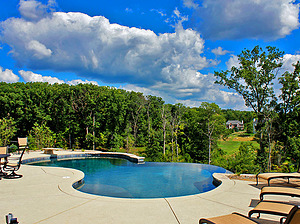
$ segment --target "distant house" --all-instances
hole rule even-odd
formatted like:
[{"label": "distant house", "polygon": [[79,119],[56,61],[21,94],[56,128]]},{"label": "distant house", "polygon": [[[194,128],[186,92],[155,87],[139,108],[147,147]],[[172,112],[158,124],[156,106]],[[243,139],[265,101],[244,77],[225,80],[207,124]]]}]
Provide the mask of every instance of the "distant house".
[{"label": "distant house", "polygon": [[227,130],[228,129],[234,129],[236,128],[240,130],[244,130],[244,125],[243,121],[241,122],[237,120],[228,120],[226,123]]}]

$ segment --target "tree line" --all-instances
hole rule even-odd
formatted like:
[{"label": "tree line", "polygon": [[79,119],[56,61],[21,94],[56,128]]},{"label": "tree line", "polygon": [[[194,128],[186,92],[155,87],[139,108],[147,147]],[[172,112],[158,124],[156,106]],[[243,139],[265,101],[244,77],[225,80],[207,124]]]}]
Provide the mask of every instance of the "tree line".
[{"label": "tree line", "polygon": [[[34,83],[8,83],[0,82],[0,89],[1,145],[8,145],[10,140],[14,140],[18,137],[29,136],[32,149],[40,149],[44,147],[54,147],[76,149],[87,149],[116,151],[122,149],[127,151],[132,148],[141,147],[148,161],[180,161],[210,163],[211,153],[216,146],[217,141],[221,136],[225,137],[227,132],[225,125],[226,110],[221,110],[215,103],[204,103],[198,108],[191,108],[178,104],[173,105],[167,104],[159,97],[149,95],[145,96],[141,93],[108,87],[85,84],[72,85],[62,84]],[[251,112],[245,112],[228,110],[228,113],[233,113],[245,120],[252,121]]]}]

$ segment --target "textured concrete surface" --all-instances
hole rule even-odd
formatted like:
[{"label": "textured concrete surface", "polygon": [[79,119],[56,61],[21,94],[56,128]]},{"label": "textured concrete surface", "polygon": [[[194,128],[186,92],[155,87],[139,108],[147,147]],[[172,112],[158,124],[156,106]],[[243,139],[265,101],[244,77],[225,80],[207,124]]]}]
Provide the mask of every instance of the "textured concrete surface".
[{"label": "textured concrete surface", "polygon": [[[260,189],[252,181],[233,180],[228,178],[223,174],[216,174],[217,179],[222,180],[222,184],[217,188],[209,192],[191,196],[169,198],[153,199],[124,199],[105,197],[87,194],[75,190],[72,186],[73,183],[83,178],[84,174],[80,171],[72,169],[34,166],[24,164],[18,172],[24,176],[19,179],[0,179],[0,223],[5,223],[5,215],[11,212],[18,220],[21,224],[32,224],[39,223],[46,224],[55,223],[66,224],[70,223],[74,224],[79,223],[102,223],[106,224],[115,223],[146,223],[188,224],[197,223],[201,217],[210,217],[238,212],[247,215],[248,211],[256,204],[259,198]],[[272,200],[279,199],[300,203],[298,199],[286,197],[283,198],[267,196]],[[40,156],[41,152],[37,152],[24,155],[27,158]],[[279,217],[262,215],[262,219],[268,219],[279,220]],[[55,152],[58,153],[75,153],[73,152]],[[277,222],[264,222],[267,223],[279,223]]]}]

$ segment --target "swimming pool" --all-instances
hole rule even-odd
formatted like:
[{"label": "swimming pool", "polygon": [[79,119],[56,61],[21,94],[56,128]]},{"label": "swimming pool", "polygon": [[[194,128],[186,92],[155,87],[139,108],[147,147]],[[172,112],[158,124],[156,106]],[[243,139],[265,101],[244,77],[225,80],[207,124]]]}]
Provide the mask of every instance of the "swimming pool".
[{"label": "swimming pool", "polygon": [[124,159],[108,158],[86,158],[84,159],[62,160],[54,160],[47,162],[36,163],[35,165],[44,166],[51,166],[73,168],[83,171],[85,173],[84,184],[77,190],[88,193],[105,196],[125,198],[156,198],[173,197],[191,195],[209,191],[215,188],[212,175],[214,173],[224,173],[227,171],[220,167],[203,164],[187,163],[165,163],[147,162],[143,164],[138,164],[130,162]]}]

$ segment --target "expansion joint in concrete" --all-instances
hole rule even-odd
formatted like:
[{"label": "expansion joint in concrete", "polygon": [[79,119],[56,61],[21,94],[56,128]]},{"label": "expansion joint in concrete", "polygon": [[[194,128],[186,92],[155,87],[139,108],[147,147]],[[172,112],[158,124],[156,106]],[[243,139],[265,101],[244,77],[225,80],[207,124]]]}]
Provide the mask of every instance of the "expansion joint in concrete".
[{"label": "expansion joint in concrete", "polygon": [[168,200],[165,198],[164,199],[167,203],[170,208],[178,223],[179,224],[180,224],[180,222],[176,214]]}]

